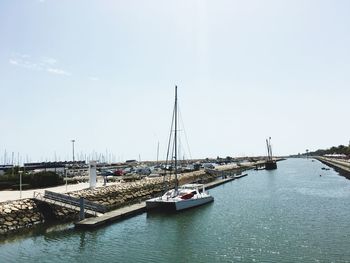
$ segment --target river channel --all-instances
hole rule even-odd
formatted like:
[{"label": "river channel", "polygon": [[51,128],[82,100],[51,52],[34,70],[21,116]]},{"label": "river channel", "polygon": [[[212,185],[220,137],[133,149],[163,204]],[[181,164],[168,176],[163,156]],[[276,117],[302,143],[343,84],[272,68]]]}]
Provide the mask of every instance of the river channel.
[{"label": "river channel", "polygon": [[216,198],[213,203],[197,208],[175,214],[145,213],[132,218],[90,231],[74,229],[72,224],[48,227],[23,235],[16,235],[0,241],[0,262],[178,262],[350,262],[350,181],[340,175],[332,169],[322,171],[323,163],[309,159],[288,159],[278,163],[278,169],[274,171],[248,171],[248,176],[217,187],[209,191]]}]

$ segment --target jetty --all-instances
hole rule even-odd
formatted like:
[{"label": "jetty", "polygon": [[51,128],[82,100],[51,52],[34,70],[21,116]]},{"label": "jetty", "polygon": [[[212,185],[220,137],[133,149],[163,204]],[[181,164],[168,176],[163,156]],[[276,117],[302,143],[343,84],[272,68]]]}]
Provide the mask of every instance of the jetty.
[{"label": "jetty", "polygon": [[140,202],[142,203],[139,203],[124,207],[106,213],[100,216],[96,217],[87,218],[78,222],[74,223],[76,227],[91,228],[97,227],[101,225],[124,219],[135,215],[140,214],[146,211],[146,203],[144,202]]},{"label": "jetty", "polygon": [[[141,202],[132,205],[123,207],[112,211],[108,212],[96,217],[92,217],[84,219],[75,223],[75,227],[80,228],[94,228],[103,225],[135,216],[146,212],[146,202]],[[205,189],[210,189],[218,186],[232,181],[236,179],[239,179],[248,175],[249,174],[245,174],[229,176],[229,177],[218,179],[212,182],[205,184]]]}]

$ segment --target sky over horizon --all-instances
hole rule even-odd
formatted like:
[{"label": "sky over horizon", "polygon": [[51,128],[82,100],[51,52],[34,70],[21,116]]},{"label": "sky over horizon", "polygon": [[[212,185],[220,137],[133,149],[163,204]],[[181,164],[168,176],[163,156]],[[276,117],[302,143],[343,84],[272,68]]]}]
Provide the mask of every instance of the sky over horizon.
[{"label": "sky over horizon", "polygon": [[178,86],[180,108],[186,134],[192,158],[201,158],[221,156],[257,156],[266,154],[265,138],[271,137],[274,155],[290,155],[349,143],[350,55],[350,1],[337,1],[219,0],[215,1],[195,0],[166,1],[162,0],[137,1],[93,0],[2,0],[0,4],[0,87],[1,95],[0,164],[4,161],[5,150],[8,163],[12,152],[23,160],[28,157],[28,161],[72,160],[72,139],[76,139],[75,146],[76,158],[94,152],[112,156],[115,161],[130,159],[155,160],[158,141],[160,146],[159,159],[165,159],[174,95],[174,85]]}]

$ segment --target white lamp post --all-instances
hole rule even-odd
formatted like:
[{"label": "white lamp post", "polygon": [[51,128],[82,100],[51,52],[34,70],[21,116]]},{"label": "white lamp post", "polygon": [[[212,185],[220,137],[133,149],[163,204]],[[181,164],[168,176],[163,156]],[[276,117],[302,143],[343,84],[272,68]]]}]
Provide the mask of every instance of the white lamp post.
[{"label": "white lamp post", "polygon": [[20,179],[20,199],[22,199],[22,175],[23,171],[19,171]]},{"label": "white lamp post", "polygon": [[67,170],[65,167],[65,179],[66,183],[65,181],[66,189],[66,193],[67,191],[67,186],[68,188],[67,181]]},{"label": "white lamp post", "polygon": [[72,145],[73,159],[73,164],[75,161],[74,150],[74,146],[75,140],[73,139],[72,141],[71,139]]}]

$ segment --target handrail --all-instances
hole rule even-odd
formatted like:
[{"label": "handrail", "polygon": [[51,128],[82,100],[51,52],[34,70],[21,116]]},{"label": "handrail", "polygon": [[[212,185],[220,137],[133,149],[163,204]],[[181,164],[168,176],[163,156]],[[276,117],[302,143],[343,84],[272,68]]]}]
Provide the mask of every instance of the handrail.
[{"label": "handrail", "polygon": [[[75,197],[70,196],[45,190],[45,192],[44,197],[49,199],[56,200],[61,202],[70,204],[76,206],[80,207],[80,199]],[[90,210],[96,211],[99,212],[104,213],[108,210],[107,209],[104,205],[94,203],[85,199],[84,202],[84,207]]]},{"label": "handrail", "polygon": [[38,198],[39,200],[41,196],[42,198],[42,193],[34,191],[33,194],[33,198]]},{"label": "handrail", "polygon": [[[50,203],[61,206],[71,209],[79,209],[79,208],[76,204],[72,204],[60,201],[61,200],[56,200],[52,198],[45,198],[43,194],[39,192],[34,191],[33,194],[33,198],[38,200]],[[84,207],[84,212],[94,216],[97,216],[98,211],[93,210],[89,209],[86,207]]]}]

